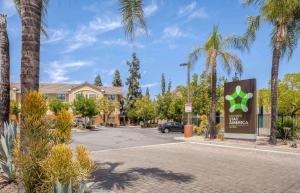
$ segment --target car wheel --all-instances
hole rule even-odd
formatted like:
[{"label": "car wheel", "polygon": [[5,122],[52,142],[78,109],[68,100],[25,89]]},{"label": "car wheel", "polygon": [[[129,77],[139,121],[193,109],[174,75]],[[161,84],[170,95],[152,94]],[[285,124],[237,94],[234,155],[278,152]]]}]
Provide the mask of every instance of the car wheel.
[{"label": "car wheel", "polygon": [[164,133],[169,133],[169,129],[167,127],[165,130],[164,128]]}]

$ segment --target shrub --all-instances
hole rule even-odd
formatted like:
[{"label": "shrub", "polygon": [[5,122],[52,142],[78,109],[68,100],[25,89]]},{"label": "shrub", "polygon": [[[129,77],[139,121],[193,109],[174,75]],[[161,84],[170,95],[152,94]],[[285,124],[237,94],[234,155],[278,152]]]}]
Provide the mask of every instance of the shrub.
[{"label": "shrub", "polygon": [[209,129],[208,130],[209,125],[208,123],[208,119],[206,115],[202,115],[201,118],[200,116],[201,122],[199,127],[196,127],[196,132],[198,135],[202,135],[203,134],[207,137],[208,137],[208,133]]},{"label": "shrub", "polygon": [[13,152],[15,144],[17,137],[17,127],[16,123],[4,123],[4,134],[5,135],[1,136],[0,153],[1,157],[0,160],[1,168],[4,173],[4,175],[8,182],[10,182],[14,180],[15,178],[15,166],[14,166],[12,158],[13,158]]},{"label": "shrub", "polygon": [[[279,120],[277,122],[277,128],[276,126],[277,131],[276,133],[277,137],[282,139],[284,140],[289,139],[293,139],[291,138],[295,137],[296,133],[295,127],[293,127],[293,119],[289,117],[287,118],[282,122],[283,121]],[[291,128],[288,130],[284,128],[286,128]]]},{"label": "shrub", "polygon": [[62,110],[67,110],[69,109],[69,105],[68,104],[63,102],[62,100],[58,99],[53,99],[55,100],[51,100],[49,103],[49,107],[52,112],[54,112],[54,114],[56,114]]},{"label": "shrub", "polygon": [[11,100],[10,103],[10,114],[17,116],[18,116],[18,115],[20,112],[19,104],[14,100]]},{"label": "shrub", "polygon": [[61,143],[69,143],[71,140],[72,132],[72,128],[73,124],[72,121],[72,117],[71,113],[64,109],[63,109],[58,112],[55,118],[54,123],[55,130],[54,131],[54,135],[56,143],[56,144]]}]

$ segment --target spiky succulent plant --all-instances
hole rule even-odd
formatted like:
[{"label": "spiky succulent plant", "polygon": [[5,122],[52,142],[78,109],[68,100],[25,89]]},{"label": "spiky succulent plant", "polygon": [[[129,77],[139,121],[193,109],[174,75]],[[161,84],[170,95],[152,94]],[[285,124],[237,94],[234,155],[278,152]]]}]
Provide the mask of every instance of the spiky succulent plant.
[{"label": "spiky succulent plant", "polygon": [[[68,183],[64,185],[62,184],[58,181],[55,182],[54,187],[54,193],[72,193],[72,183],[70,179]],[[83,182],[81,182],[78,187],[75,193],[84,193],[85,189],[85,183]]]},{"label": "spiky succulent plant", "polygon": [[13,181],[14,179],[14,167],[12,159],[12,157],[14,146],[15,141],[17,136],[18,128],[16,123],[12,122],[10,123],[4,123],[4,133],[1,137],[0,154],[0,161],[1,169],[3,170],[4,174],[8,181]]}]

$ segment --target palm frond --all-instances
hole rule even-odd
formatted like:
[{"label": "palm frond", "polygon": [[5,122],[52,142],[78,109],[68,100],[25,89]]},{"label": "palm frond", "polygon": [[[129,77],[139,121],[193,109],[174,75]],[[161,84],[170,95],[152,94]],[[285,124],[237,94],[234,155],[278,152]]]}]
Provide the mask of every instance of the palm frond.
[{"label": "palm frond", "polygon": [[188,63],[192,65],[196,63],[198,60],[201,53],[202,51],[203,53],[204,49],[205,48],[198,47],[194,48],[188,56]]},{"label": "palm frond", "polygon": [[15,6],[19,14],[20,14],[20,0],[14,0]]},{"label": "palm frond", "polygon": [[223,63],[224,67],[227,71],[228,75],[231,71],[233,67],[237,73],[241,74],[243,72],[243,68],[242,63],[239,57],[235,56],[235,55],[225,51],[220,51],[219,54]]},{"label": "palm frond", "polygon": [[255,41],[256,39],[256,33],[258,30],[260,26],[260,16],[248,16],[247,19],[248,25],[247,30],[244,36],[244,37],[246,40],[247,44],[248,44]]},{"label": "palm frond", "polygon": [[207,72],[210,66],[211,66],[212,56],[212,49],[211,49],[207,51],[206,64],[206,70]]},{"label": "palm frond", "polygon": [[243,3],[244,5],[248,6],[253,4],[257,5],[261,5],[265,3],[266,0],[244,0]]},{"label": "palm frond", "polygon": [[248,50],[249,52],[249,47],[248,42],[246,38],[247,37],[243,37],[235,35],[230,35],[232,36],[227,37],[222,41],[222,45],[228,48],[233,49],[237,49],[241,51]]},{"label": "palm frond", "polygon": [[139,27],[147,32],[147,28],[144,16],[143,5],[142,0],[120,0],[120,9],[122,16],[122,23],[124,27],[126,36],[128,38],[132,41],[134,41],[135,37],[135,32],[138,27]]},{"label": "palm frond", "polygon": [[222,36],[221,35],[219,32],[218,26],[216,25],[214,25],[213,30],[210,36],[204,46],[205,50],[214,49],[219,50],[219,49],[221,45]]}]

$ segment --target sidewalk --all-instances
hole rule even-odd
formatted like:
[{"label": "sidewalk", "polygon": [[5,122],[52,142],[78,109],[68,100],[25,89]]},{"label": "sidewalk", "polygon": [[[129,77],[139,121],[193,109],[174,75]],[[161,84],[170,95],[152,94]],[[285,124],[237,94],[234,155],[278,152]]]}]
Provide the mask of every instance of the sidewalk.
[{"label": "sidewalk", "polygon": [[[258,136],[256,141],[245,140],[231,139],[226,139],[222,140],[216,139],[213,140],[204,138],[203,136],[194,136],[190,138],[180,137],[175,137],[174,139],[176,140],[188,142],[192,143],[196,143],[206,145],[211,145],[227,147],[234,148],[255,149],[271,151],[285,152],[290,153],[295,153],[300,155],[300,141],[292,141],[294,142],[289,141],[287,145],[284,144],[282,140],[278,140],[277,145],[273,145],[269,144],[268,139],[270,138],[266,137],[260,137]],[[293,148],[289,146],[293,143],[297,143],[297,148]]]}]

